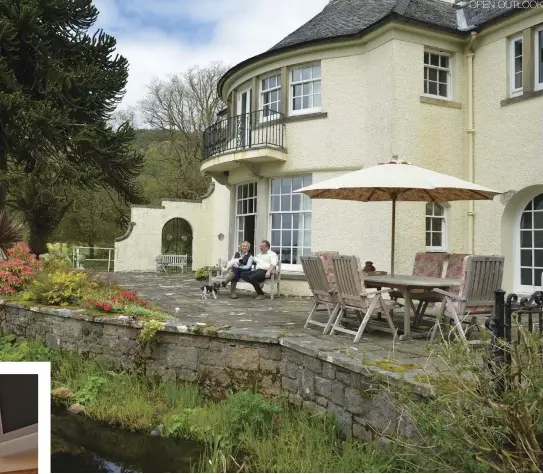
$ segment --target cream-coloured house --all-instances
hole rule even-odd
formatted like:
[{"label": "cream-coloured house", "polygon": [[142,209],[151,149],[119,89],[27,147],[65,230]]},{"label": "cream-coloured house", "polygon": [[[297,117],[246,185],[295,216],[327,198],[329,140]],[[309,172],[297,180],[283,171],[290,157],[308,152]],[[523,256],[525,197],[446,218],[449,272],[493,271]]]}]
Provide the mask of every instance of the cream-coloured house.
[{"label": "cream-coloured house", "polygon": [[[390,268],[390,203],[362,203],[318,200],[313,202],[291,191],[303,186],[389,159],[394,154],[417,165],[463,178],[505,192],[492,202],[414,203],[398,204],[396,271],[410,273],[416,251],[505,255],[504,289],[526,293],[540,286],[543,269],[543,2],[479,1],[453,3],[440,0],[331,0],[321,13],[272,48],[231,68],[220,81],[219,92],[229,109],[204,134],[205,145],[201,171],[215,180],[215,193],[211,194],[213,215],[222,216],[219,223],[209,214],[200,214],[208,229],[193,238],[206,240],[206,251],[194,256],[194,266],[215,263],[217,257],[230,255],[241,240],[269,240],[281,259],[286,278],[300,273],[299,256],[318,250],[335,250],[373,261],[378,270]],[[148,270],[133,249],[151,246],[146,222],[153,221],[153,232],[165,225],[164,218],[138,220],[139,207],[133,208],[134,233],[118,245],[118,257],[131,254],[132,270]],[[182,219],[187,211],[181,206],[166,205]],[[293,291],[303,292],[303,282],[289,285]],[[151,257],[160,252],[159,241],[155,239]],[[138,226],[143,237],[134,239]]]}]

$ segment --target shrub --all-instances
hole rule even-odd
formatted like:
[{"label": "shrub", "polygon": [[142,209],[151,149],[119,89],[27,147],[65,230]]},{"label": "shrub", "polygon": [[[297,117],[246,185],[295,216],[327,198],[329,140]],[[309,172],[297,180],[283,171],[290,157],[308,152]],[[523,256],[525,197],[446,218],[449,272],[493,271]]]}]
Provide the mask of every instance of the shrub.
[{"label": "shrub", "polygon": [[284,411],[280,406],[270,403],[261,396],[250,391],[243,391],[232,394],[228,399],[226,411],[228,415],[230,430],[234,435],[238,435],[248,429],[251,433],[261,434],[265,432],[271,427],[274,416]]},{"label": "shrub", "polygon": [[195,277],[197,281],[206,281],[209,279],[210,271],[210,267],[202,267],[198,269],[197,269],[195,273]]},{"label": "shrub", "polygon": [[55,271],[51,273],[42,273],[39,277],[35,279],[32,285],[31,290],[35,300],[39,303],[65,306],[79,303],[83,296],[85,287],[88,281],[86,273],[75,271],[67,272]]},{"label": "shrub", "polygon": [[44,263],[44,269],[47,271],[68,271],[73,268],[71,257],[71,248],[68,244],[62,243],[55,243],[47,245],[48,252],[40,256],[40,258]]},{"label": "shrub", "polygon": [[1,210],[0,215],[0,251],[3,255],[2,256],[6,255],[10,246],[21,239],[22,231],[22,227],[14,221],[9,218],[7,212]]},{"label": "shrub", "polygon": [[27,288],[42,268],[42,264],[24,243],[20,242],[6,252],[6,259],[0,262],[0,294],[14,294]]}]

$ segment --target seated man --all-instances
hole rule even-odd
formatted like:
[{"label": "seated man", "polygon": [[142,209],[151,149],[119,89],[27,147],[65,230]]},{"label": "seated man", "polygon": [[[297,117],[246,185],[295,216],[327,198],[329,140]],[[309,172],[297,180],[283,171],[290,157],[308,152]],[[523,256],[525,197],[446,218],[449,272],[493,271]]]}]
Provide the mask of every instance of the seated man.
[{"label": "seated man", "polygon": [[270,250],[270,242],[266,240],[263,240],[260,245],[260,253],[254,258],[257,263],[255,271],[246,271],[241,274],[241,278],[253,285],[257,294],[256,299],[265,299],[264,293],[260,285],[267,279],[271,278],[271,274],[276,268],[278,261],[278,257],[276,253]]},{"label": "seated man", "polygon": [[236,299],[237,297],[235,290],[241,274],[243,272],[251,269],[253,261],[251,253],[249,252],[250,248],[250,242],[244,241],[241,245],[241,252],[236,252],[233,258],[228,263],[226,270],[229,272],[222,284],[223,288],[231,282],[230,295],[232,299]]}]

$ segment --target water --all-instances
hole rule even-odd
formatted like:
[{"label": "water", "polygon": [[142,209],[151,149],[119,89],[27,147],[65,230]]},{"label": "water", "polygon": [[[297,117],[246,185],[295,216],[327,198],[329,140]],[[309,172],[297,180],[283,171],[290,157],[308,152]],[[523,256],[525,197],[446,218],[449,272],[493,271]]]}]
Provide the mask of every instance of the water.
[{"label": "water", "polygon": [[188,440],[171,440],[140,433],[136,433],[119,430],[83,417],[71,415],[61,408],[52,408],[52,446],[51,469],[53,473],[97,473],[162,472],[189,472],[194,471],[203,448],[200,443]]}]

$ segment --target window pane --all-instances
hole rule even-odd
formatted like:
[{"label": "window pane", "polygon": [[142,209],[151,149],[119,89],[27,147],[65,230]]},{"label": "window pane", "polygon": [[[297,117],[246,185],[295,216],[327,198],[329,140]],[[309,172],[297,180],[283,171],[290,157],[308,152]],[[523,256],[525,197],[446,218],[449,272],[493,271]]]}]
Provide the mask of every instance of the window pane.
[{"label": "window pane", "polygon": [[437,216],[443,216],[444,214],[444,209],[442,205],[435,203],[434,204],[434,215]]},{"label": "window pane", "polygon": [[281,215],[279,214],[272,214],[272,229],[280,229],[281,227]]},{"label": "window pane", "polygon": [[305,96],[301,99],[303,99],[302,106],[303,109],[308,109],[309,107],[309,97]]},{"label": "window pane", "polygon": [[310,186],[312,183],[312,175],[303,177],[303,183],[304,187]]},{"label": "window pane", "polygon": [[301,214],[293,214],[292,217],[292,223],[293,229],[301,229]]},{"label": "window pane", "polygon": [[519,89],[523,87],[523,78],[522,73],[518,73],[516,74],[515,75],[515,89]]},{"label": "window pane", "polygon": [[441,67],[445,68],[449,68],[449,57],[447,56],[441,56]]},{"label": "window pane", "polygon": [[277,83],[276,80],[276,76],[274,76],[269,78],[269,88],[273,88],[276,87]]},{"label": "window pane", "polygon": [[309,213],[304,213],[304,229],[309,230],[312,228],[312,215]]},{"label": "window pane", "polygon": [[292,233],[292,246],[296,247],[297,246],[302,244],[302,232],[304,231],[298,230],[294,230]]},{"label": "window pane", "polygon": [[430,82],[429,85],[429,94],[436,95],[437,95],[437,83],[433,82]]},{"label": "window pane", "polygon": [[293,178],[292,181],[292,190],[294,191],[302,188],[303,187],[303,178],[299,177],[301,178]]},{"label": "window pane", "polygon": [[285,212],[291,211],[291,196],[289,195],[285,195],[287,196],[281,196],[281,211],[283,212],[287,211]]},{"label": "window pane", "polygon": [[435,54],[431,54],[430,57],[430,62],[432,65],[439,66],[439,55]]},{"label": "window pane", "polygon": [[292,189],[292,180],[289,178],[285,178],[281,180],[281,192],[282,194],[286,194],[291,193]]},{"label": "window pane", "polygon": [[295,98],[293,101],[293,110],[301,110],[302,106],[302,102],[301,98]]},{"label": "window pane", "polygon": [[533,202],[534,204],[534,210],[543,210],[543,194],[536,197]]},{"label": "window pane", "polygon": [[313,79],[322,77],[321,76],[321,67],[319,66],[314,66],[312,69],[312,75]]},{"label": "window pane", "polygon": [[[533,264],[537,267],[543,267],[543,250],[535,250],[534,253],[534,258],[535,264]],[[521,265],[524,266],[532,266],[531,261],[530,263],[526,265],[522,262],[522,257],[521,260]],[[526,252],[524,251],[523,251],[521,252]]]},{"label": "window pane", "polygon": [[439,95],[442,97],[448,97],[447,86],[447,84],[441,84],[440,82],[439,87]]},{"label": "window pane", "polygon": [[425,52],[424,55],[424,62],[425,64],[429,64],[429,53]]},{"label": "window pane", "polygon": [[538,82],[543,84],[543,30],[542,30],[538,32],[538,36],[539,54],[538,53],[539,59],[539,64],[535,66],[538,68],[539,72],[539,78]]},{"label": "window pane", "polygon": [[307,95],[312,94],[312,83],[305,83],[307,84],[303,84],[303,95]]},{"label": "window pane", "polygon": [[280,240],[281,232],[279,231],[272,231],[271,234],[271,244],[274,245],[278,245],[278,247],[281,243]]},{"label": "window pane", "polygon": [[519,72],[522,71],[522,65],[523,61],[522,60],[522,56],[515,58],[515,72]]},{"label": "window pane", "polygon": [[302,73],[301,69],[297,69],[292,71],[292,81],[295,82],[301,81],[302,77]]},{"label": "window pane", "polygon": [[429,77],[430,81],[437,81],[438,79],[438,71],[435,69],[430,69],[429,72]]},{"label": "window pane", "polygon": [[534,231],[534,248],[543,248],[543,231]]},{"label": "window pane", "polygon": [[534,286],[539,287],[541,286],[541,278],[543,270],[543,268],[534,268]]},{"label": "window pane", "polygon": [[283,214],[282,217],[282,229],[286,230],[288,229],[292,229],[292,214]]},{"label": "window pane", "polygon": [[242,203],[242,212],[243,214],[247,214],[247,207],[248,205],[246,200],[245,199]]},{"label": "window pane", "polygon": [[445,71],[439,71],[439,82],[443,83],[447,83],[448,77],[448,73]]},{"label": "window pane", "polygon": [[521,269],[521,285],[532,285],[532,269],[523,269],[525,268]]},{"label": "window pane", "polygon": [[292,231],[290,230],[287,231],[283,230],[282,233],[282,246],[291,246],[292,244]]},{"label": "window pane", "polygon": [[442,227],[443,219],[439,218],[435,218],[433,219],[432,220],[432,231],[436,231],[440,232],[442,231]]},{"label": "window pane", "polygon": [[441,247],[442,245],[442,234],[440,233],[432,233],[432,246],[435,247]]},{"label": "window pane", "polygon": [[426,206],[426,215],[428,216],[432,216],[433,214],[433,203],[427,203]]},{"label": "window pane", "polygon": [[242,198],[244,198],[244,199],[248,197],[248,186],[246,185],[242,185]]},{"label": "window pane", "polygon": [[518,40],[516,41],[515,42],[515,57],[522,55],[523,50],[522,45],[522,40]]},{"label": "window pane", "polygon": [[276,253],[278,255],[280,255],[280,248],[278,247],[273,247],[272,245],[272,251]]},{"label": "window pane", "polygon": [[521,248],[532,248],[532,232],[530,231],[521,231]]},{"label": "window pane", "polygon": [[532,229],[532,213],[530,212],[524,212],[521,219],[521,228],[524,229]]},{"label": "window pane", "polygon": [[295,85],[293,88],[293,95],[296,97],[298,97],[302,95],[302,85]]},{"label": "window pane", "polygon": [[303,80],[307,80],[311,79],[312,68],[304,68],[303,71],[302,76]]},{"label": "window pane", "polygon": [[264,79],[262,82],[262,90],[266,90],[269,89],[269,79]]},{"label": "window pane", "polygon": [[277,90],[270,93],[270,102],[276,102],[278,98],[278,92]]},{"label": "window pane", "polygon": [[272,212],[276,212],[280,211],[280,197],[278,196],[272,196],[271,201],[271,210]]},{"label": "window pane", "polygon": [[534,212],[533,217],[534,215],[534,229],[543,229],[543,212]]},{"label": "window pane", "polygon": [[426,234],[426,246],[429,247],[431,246],[431,234],[432,233],[428,232]]},{"label": "window pane", "polygon": [[237,204],[237,211],[236,211],[238,215],[242,213],[242,205],[241,201],[238,201]]},{"label": "window pane", "polygon": [[301,207],[302,195],[298,194],[292,196],[292,209],[293,211],[297,211],[301,210]]},{"label": "window pane", "polygon": [[431,224],[432,226],[432,218],[427,217],[426,220],[426,229],[427,231],[431,231],[432,229]]},{"label": "window pane", "polygon": [[[532,250],[521,250],[521,266],[531,267],[532,265]],[[543,255],[543,251],[538,251],[536,252],[541,252]]]},{"label": "window pane", "polygon": [[304,232],[304,240],[303,245],[307,247],[310,247],[311,245],[311,231],[309,230]]},{"label": "window pane", "polygon": [[281,263],[287,264],[291,264],[291,249],[289,248],[283,248],[280,253]]},{"label": "window pane", "polygon": [[279,194],[280,192],[280,180],[276,179],[273,179],[272,182],[272,191],[271,189],[272,194]]},{"label": "window pane", "polygon": [[302,253],[302,250],[297,248],[293,248],[292,251],[292,263],[295,264],[299,264],[300,262],[299,256],[300,257]]},{"label": "window pane", "polygon": [[303,210],[311,210],[312,208],[312,202],[310,198],[308,196],[304,195],[303,194],[302,201],[302,206]]},{"label": "window pane", "polygon": [[426,80],[424,83],[424,92],[425,94],[429,93],[428,90],[428,83]]},{"label": "window pane", "polygon": [[320,94],[321,92],[321,82],[319,81],[317,81],[313,83],[313,93],[316,94]]},{"label": "window pane", "polygon": [[319,94],[317,94],[313,96],[313,107],[320,107],[321,105],[321,95]]}]

